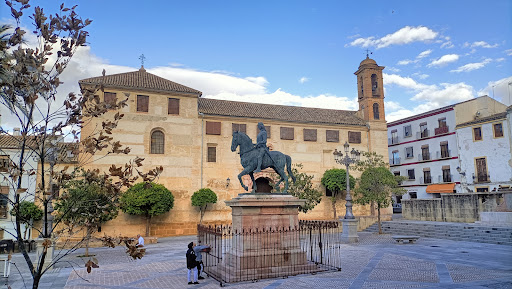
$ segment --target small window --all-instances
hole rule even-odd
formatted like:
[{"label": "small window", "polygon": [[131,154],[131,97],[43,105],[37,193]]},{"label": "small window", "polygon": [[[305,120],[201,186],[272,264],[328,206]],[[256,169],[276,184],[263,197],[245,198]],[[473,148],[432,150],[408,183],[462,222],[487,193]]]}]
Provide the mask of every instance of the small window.
[{"label": "small window", "polygon": [[317,130],[315,129],[304,129],[303,131],[303,135],[304,141],[312,141],[316,142],[317,140]]},{"label": "small window", "polygon": [[480,188],[476,188],[476,192],[488,192],[488,187],[478,187]]},{"label": "small window", "polygon": [[447,118],[442,118],[438,119],[438,126],[439,128],[443,128],[447,126],[446,119]]},{"label": "small window", "polygon": [[450,167],[448,166],[443,166],[442,170],[443,176],[443,182],[451,182],[451,176]]},{"label": "small window", "polygon": [[348,142],[351,143],[355,143],[360,144],[361,142],[361,132],[353,132],[349,131],[348,134]]},{"label": "small window", "polygon": [[395,171],[393,172],[394,176],[400,176],[400,171]]},{"label": "small window", "polygon": [[8,212],[9,194],[9,186],[0,186],[0,219],[6,219],[7,217]]},{"label": "small window", "polygon": [[[271,137],[271,126],[264,126],[267,133],[267,139],[270,139]],[[257,128],[257,133],[261,132],[260,131],[258,127]]]},{"label": "small window", "polygon": [[426,121],[425,123],[421,123],[420,126],[420,132],[421,138],[425,138],[429,136],[427,125]]},{"label": "small window", "polygon": [[446,158],[450,157],[450,152],[448,148],[448,142],[443,142],[441,143],[440,144],[440,150],[441,158]]},{"label": "small window", "polygon": [[148,112],[149,102],[149,96],[143,95],[137,95],[137,112]]},{"label": "small window", "polygon": [[429,146],[427,145],[425,145],[421,147],[422,156],[422,160],[424,161],[426,160],[430,160]]},{"label": "small window", "polygon": [[503,132],[502,123],[495,123],[497,124],[493,124],[494,136],[496,138],[503,137]]},{"label": "small window", "polygon": [[407,175],[409,180],[415,180],[415,173],[414,169],[408,169],[407,171]]},{"label": "small window", "polygon": [[280,130],[280,138],[283,140],[293,140],[294,138],[294,128],[288,127],[281,127]]},{"label": "small window", "polygon": [[333,195],[332,191],[327,188],[326,189],[326,194],[324,194],[328,197],[332,197]]},{"label": "small window", "polygon": [[409,192],[409,195],[411,199],[417,199],[417,192]]},{"label": "small window", "polygon": [[379,114],[379,105],[378,103],[374,103],[373,106],[373,112],[374,118],[375,120],[379,120],[380,119]]},{"label": "small window", "polygon": [[371,77],[372,90],[373,94],[377,93],[378,91],[378,85],[377,76],[376,74],[372,74]]},{"label": "small window", "polygon": [[0,172],[7,172],[9,168],[9,165],[10,159],[8,155],[0,155]]},{"label": "small window", "polygon": [[179,115],[180,100],[175,98],[168,98],[168,115]]},{"label": "small window", "polygon": [[221,135],[221,122],[213,122],[207,121],[206,124],[206,134],[209,135]]},{"label": "small window", "polygon": [[474,128],[473,129],[473,137],[474,141],[478,141],[482,140],[481,127],[476,127]]},{"label": "small window", "polygon": [[326,142],[334,142],[338,143],[339,141],[339,131],[337,130],[326,130]]},{"label": "small window", "polygon": [[207,161],[210,162],[216,162],[216,147],[208,147],[207,154],[208,154],[207,157]]},{"label": "small window", "polygon": [[110,92],[104,92],[104,102],[110,106],[115,106],[117,101],[116,93]]},{"label": "small window", "polygon": [[246,133],[246,124],[242,124],[232,123],[232,132],[238,131],[241,132]]},{"label": "small window", "polygon": [[153,154],[164,154],[164,134],[162,131],[156,130],[151,135],[151,140],[150,153]]},{"label": "small window", "polygon": [[407,147],[406,150],[406,158],[413,158],[413,147]]},{"label": "small window", "polygon": [[424,180],[424,184],[428,184],[432,183],[431,178],[431,176],[430,169],[424,169],[423,174]]},{"label": "small window", "polygon": [[412,132],[411,125],[407,125],[409,126],[404,126],[404,137],[410,137],[412,136]]}]

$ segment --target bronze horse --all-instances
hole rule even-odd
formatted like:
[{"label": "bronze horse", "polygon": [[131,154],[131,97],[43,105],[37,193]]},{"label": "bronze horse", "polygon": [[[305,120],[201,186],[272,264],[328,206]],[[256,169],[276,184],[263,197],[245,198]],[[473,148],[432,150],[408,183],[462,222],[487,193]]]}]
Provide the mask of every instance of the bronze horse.
[{"label": "bronze horse", "polygon": [[[250,137],[248,137],[244,132],[235,131],[233,134],[231,149],[234,153],[239,145],[240,147],[240,154],[241,164],[244,169],[238,176],[240,183],[245,190],[248,191],[248,187],[242,183],[242,176],[249,174],[251,178],[253,185],[252,193],[256,192],[257,188],[253,173],[257,166],[257,161],[258,153]],[[286,166],[288,174],[295,183],[295,178],[291,170],[291,157],[278,151],[270,151],[268,155],[267,153],[263,156],[261,169],[272,168],[280,176],[280,180],[276,184],[277,187],[281,182],[285,181],[285,187],[283,193],[287,193],[288,185],[288,178],[285,172],[285,166]]]}]

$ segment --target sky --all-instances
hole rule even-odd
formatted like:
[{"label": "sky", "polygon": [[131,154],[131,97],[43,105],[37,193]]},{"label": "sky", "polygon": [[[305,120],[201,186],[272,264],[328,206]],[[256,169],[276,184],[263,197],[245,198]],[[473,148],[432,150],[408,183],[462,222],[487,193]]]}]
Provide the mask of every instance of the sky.
[{"label": "sky", "polygon": [[[487,95],[508,105],[512,105],[512,0],[479,1],[469,0],[435,1],[200,1],[196,0],[180,1],[92,1],[42,1],[32,0],[31,6],[40,6],[48,13],[56,13],[60,2],[68,6],[78,5],[76,9],[78,14],[93,21],[86,30],[90,33],[87,46],[79,50],[61,78],[64,83],[59,89],[61,97],[72,91],[78,92],[78,80],[100,75],[103,69],[109,74],[133,71],[141,67],[140,55],[145,55],[144,67],[149,72],[203,92],[203,97],[240,101],[349,110],[357,110],[356,70],[367,54],[381,66],[385,66],[384,78],[386,121],[392,121],[483,95]],[[0,3],[0,23],[12,23],[9,11],[4,3]],[[2,124],[9,123],[9,117],[2,110]],[[32,28],[29,18],[24,18],[22,26]]]}]

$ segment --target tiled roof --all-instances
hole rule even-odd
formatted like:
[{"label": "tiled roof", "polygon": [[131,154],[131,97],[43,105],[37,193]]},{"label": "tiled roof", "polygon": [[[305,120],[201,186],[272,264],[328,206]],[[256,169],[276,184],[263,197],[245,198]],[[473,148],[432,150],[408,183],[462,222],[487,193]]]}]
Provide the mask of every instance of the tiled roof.
[{"label": "tiled roof", "polygon": [[[58,151],[58,156],[57,163],[69,163],[77,161],[77,143],[62,142],[57,143]],[[19,136],[6,135],[0,135],[0,155],[2,150],[9,149],[20,149],[22,138]],[[33,149],[37,148],[37,145],[33,138],[28,138],[27,146]],[[68,157],[68,151],[72,151],[72,155]]]},{"label": "tiled roof", "polygon": [[253,118],[295,122],[304,123],[342,124],[345,125],[366,126],[366,122],[356,115],[357,111],[351,111],[315,108],[292,106],[274,105],[220,100],[205,98],[199,98],[198,103],[198,112],[210,115]]},{"label": "tiled roof", "polygon": [[195,95],[200,96],[202,92],[174,82],[147,72],[143,67],[137,71],[132,72],[108,75],[84,79],[79,81],[80,84],[86,84],[99,85],[101,84],[106,87],[125,88],[130,88],[150,91],[165,92],[175,92]]},{"label": "tiled roof", "polygon": [[467,122],[456,125],[459,127],[467,126],[484,122],[501,119],[505,119],[507,116],[507,112],[501,112],[503,113],[499,113],[485,117],[479,118],[472,121]]}]

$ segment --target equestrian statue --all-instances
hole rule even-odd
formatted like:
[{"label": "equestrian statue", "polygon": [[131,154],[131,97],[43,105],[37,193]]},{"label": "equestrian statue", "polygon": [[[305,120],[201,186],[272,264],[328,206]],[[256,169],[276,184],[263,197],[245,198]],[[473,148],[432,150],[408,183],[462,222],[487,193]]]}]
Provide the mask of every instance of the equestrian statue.
[{"label": "equestrian statue", "polygon": [[288,174],[295,183],[295,178],[291,170],[291,157],[278,151],[269,151],[266,143],[267,141],[267,133],[265,127],[262,122],[258,123],[259,132],[257,138],[257,143],[253,144],[252,140],[245,133],[238,131],[233,132],[233,135],[231,149],[234,153],[239,145],[240,147],[240,153],[241,164],[244,169],[238,176],[240,183],[245,190],[248,191],[248,187],[242,182],[242,176],[249,174],[251,178],[253,185],[252,193],[256,192],[257,186],[254,177],[254,173],[261,172],[262,169],[271,168],[280,176],[280,180],[276,184],[277,187],[284,181],[285,185],[283,193],[287,193],[288,185],[288,178],[285,172],[285,166],[286,166]]}]

